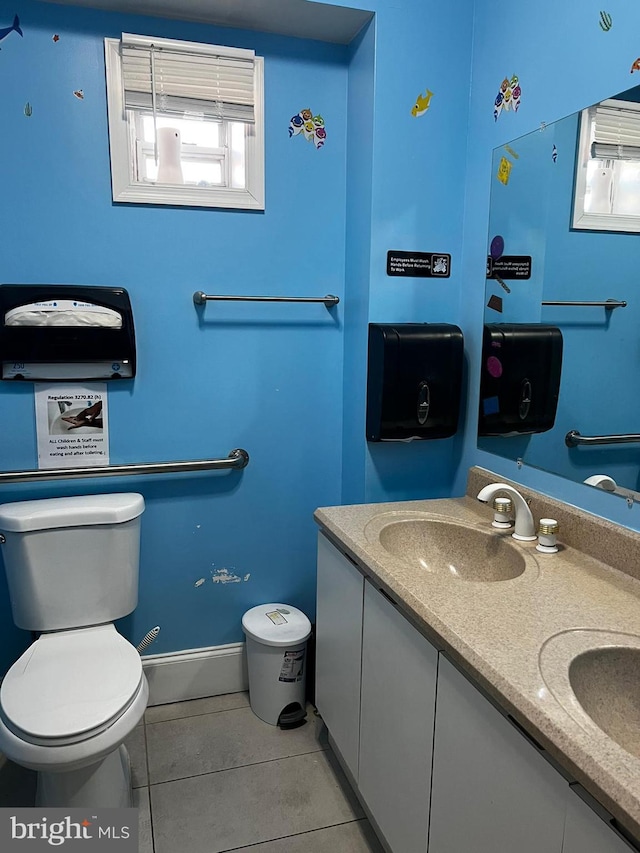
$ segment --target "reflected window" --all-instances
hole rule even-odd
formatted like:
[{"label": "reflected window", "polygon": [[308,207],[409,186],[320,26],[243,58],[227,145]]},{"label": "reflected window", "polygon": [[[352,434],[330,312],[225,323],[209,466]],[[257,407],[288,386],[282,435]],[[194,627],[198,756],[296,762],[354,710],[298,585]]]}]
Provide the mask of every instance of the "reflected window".
[{"label": "reflected window", "polygon": [[577,229],[612,231],[640,231],[640,103],[626,100],[608,99],[581,112],[578,150],[576,160],[573,227]]}]

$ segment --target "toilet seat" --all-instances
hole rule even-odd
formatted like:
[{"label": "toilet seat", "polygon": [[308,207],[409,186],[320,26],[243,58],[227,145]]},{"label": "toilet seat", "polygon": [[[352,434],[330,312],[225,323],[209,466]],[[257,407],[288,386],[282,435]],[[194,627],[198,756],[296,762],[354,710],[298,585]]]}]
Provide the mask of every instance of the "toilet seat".
[{"label": "toilet seat", "polygon": [[137,650],[117,632],[113,624],[42,634],[13,665],[5,677],[0,688],[0,716],[6,727],[24,742],[45,746],[62,746],[81,742],[94,737],[109,728],[136,700],[143,686],[142,662]]}]

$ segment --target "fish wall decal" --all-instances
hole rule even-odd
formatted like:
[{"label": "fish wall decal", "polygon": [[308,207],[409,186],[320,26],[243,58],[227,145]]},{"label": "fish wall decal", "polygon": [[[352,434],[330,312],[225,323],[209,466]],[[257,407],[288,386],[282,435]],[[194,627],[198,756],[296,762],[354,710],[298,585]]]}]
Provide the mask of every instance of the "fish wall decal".
[{"label": "fish wall decal", "polygon": [[412,116],[418,117],[424,114],[429,108],[431,99],[434,93],[430,90],[427,89],[425,95],[419,94],[411,111]]},{"label": "fish wall decal", "polygon": [[12,25],[4,28],[0,28],[0,40],[2,40],[6,37],[13,32],[17,32],[23,38],[23,33],[21,29],[18,15],[16,14],[14,17]]}]

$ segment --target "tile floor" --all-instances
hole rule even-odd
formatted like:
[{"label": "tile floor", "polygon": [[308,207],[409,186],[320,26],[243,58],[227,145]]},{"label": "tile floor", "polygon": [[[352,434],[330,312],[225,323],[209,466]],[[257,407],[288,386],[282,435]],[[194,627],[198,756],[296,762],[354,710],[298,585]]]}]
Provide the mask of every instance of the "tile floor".
[{"label": "tile floor", "polygon": [[[132,764],[135,805],[139,808],[140,830],[140,853],[222,853],[226,851],[249,851],[259,853],[383,853],[361,809],[328,748],[323,724],[310,707],[306,725],[286,732],[261,722],[250,710],[247,694],[238,693],[150,708],[127,742]],[[18,767],[0,756],[0,806],[32,806],[35,793],[35,774]]]}]

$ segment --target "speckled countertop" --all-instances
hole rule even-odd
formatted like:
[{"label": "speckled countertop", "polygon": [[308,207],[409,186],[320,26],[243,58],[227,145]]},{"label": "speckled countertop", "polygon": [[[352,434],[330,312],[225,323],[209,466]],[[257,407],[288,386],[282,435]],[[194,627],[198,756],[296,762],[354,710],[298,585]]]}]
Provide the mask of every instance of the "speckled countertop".
[{"label": "speckled countertop", "polygon": [[[550,555],[538,553],[533,543],[519,543],[491,527],[493,511],[473,498],[484,484],[504,481],[483,469],[470,469],[468,496],[461,498],[318,508],[314,517],[329,537],[357,562],[364,574],[393,598],[414,624],[535,737],[562,768],[601,802],[635,837],[640,840],[640,759],[606,736],[583,711],[567,687],[566,672],[568,659],[593,646],[622,643],[640,649],[640,581],[635,577],[640,569],[640,535],[514,484],[525,497],[530,497],[534,519],[550,515],[560,521],[560,553]],[[524,571],[516,577],[494,582],[469,581],[446,571],[427,571],[419,565],[391,555],[379,542],[379,531],[390,521],[424,517],[444,517],[507,539],[524,558]]]}]

